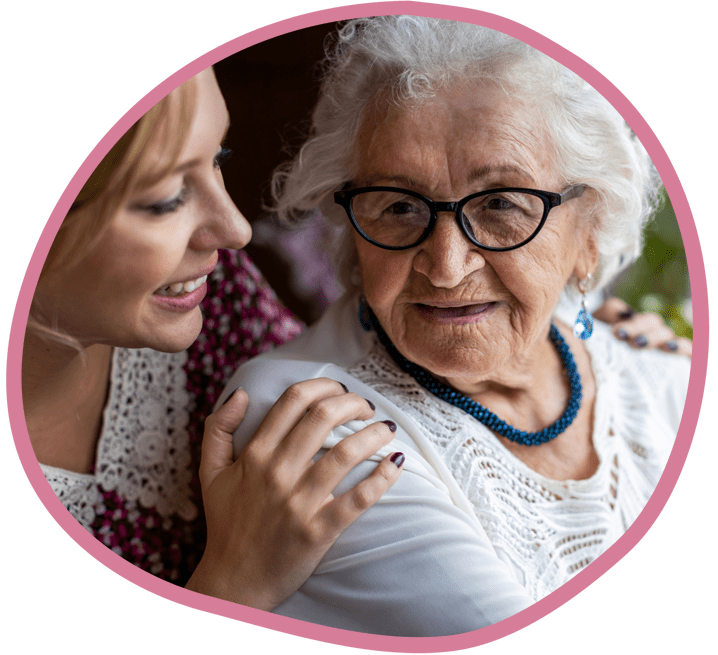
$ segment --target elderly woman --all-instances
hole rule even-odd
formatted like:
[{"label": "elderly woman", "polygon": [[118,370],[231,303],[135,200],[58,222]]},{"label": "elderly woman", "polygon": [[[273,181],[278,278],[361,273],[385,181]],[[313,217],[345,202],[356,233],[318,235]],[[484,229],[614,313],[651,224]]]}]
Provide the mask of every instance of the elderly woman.
[{"label": "elderly woman", "polygon": [[[511,37],[474,25],[405,16],[355,20],[342,29],[314,115],[312,135],[295,161],[276,179],[277,208],[284,217],[320,208],[326,218],[347,226],[340,250],[347,293],[314,328],[294,342],[242,366],[227,389],[242,385],[254,403],[234,441],[238,452],[264,413],[291,382],[319,376],[334,378],[370,400],[397,433],[390,449],[405,454],[405,473],[383,499],[338,539],[309,581],[275,611],[304,620],[357,631],[406,636],[434,636],[471,631],[504,619],[552,592],[599,556],[635,521],[659,480],[678,428],[688,380],[689,360],[656,351],[637,350],[612,338],[607,328],[594,323],[579,298],[606,285],[640,250],[642,228],[652,212],[660,183],[647,155],[615,110],[590,86],[556,62]],[[574,296],[575,326],[558,320],[554,311],[563,292]],[[327,449],[365,425],[355,420],[333,431]],[[358,481],[376,465],[367,460],[340,484],[339,490]]]}]

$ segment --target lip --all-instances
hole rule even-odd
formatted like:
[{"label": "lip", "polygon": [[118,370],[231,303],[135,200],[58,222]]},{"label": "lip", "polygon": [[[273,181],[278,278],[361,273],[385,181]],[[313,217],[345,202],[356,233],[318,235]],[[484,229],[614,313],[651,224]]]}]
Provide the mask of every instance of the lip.
[{"label": "lip", "polygon": [[217,265],[218,261],[218,254],[216,251],[210,262],[196,273],[185,276],[166,283],[157,289],[167,286],[177,283],[183,283],[191,280],[195,280],[206,275],[208,276],[213,272]]},{"label": "lip", "polygon": [[[207,294],[208,286],[208,282],[206,281],[191,292],[177,296],[164,296],[153,293],[151,296],[151,300],[164,309],[179,313],[183,313],[188,312],[196,308],[202,301]],[[209,262],[197,272],[164,284],[161,288],[180,282],[184,282],[197,279],[211,274],[216,267],[218,262],[218,253],[216,250]]]},{"label": "lip", "polygon": [[499,303],[495,302],[467,303],[465,302],[434,302],[430,303],[415,303],[414,306],[417,312],[423,317],[438,323],[459,325],[478,322],[482,320],[492,313]]},{"label": "lip", "polygon": [[193,291],[189,293],[178,296],[161,296],[154,294],[150,297],[153,301],[165,309],[172,311],[181,313],[190,311],[197,307],[202,301],[206,295],[209,283],[205,282]]}]

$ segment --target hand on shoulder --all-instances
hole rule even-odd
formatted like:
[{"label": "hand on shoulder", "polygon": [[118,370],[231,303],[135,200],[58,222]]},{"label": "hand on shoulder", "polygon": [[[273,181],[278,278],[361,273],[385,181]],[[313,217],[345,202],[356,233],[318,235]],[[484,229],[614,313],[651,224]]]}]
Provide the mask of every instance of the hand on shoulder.
[{"label": "hand on shoulder", "polygon": [[207,419],[200,468],[200,476],[208,528],[208,543],[203,557],[187,586],[191,590],[261,609],[271,610],[285,600],[305,582],[339,534],[377,501],[399,477],[402,461],[400,454],[388,455],[365,480],[335,499],[331,492],[351,469],[391,442],[396,426],[389,421],[373,423],[337,444],[315,462],[313,458],[332,429],[351,420],[371,420],[375,408],[360,396],[347,392],[345,386],[326,377],[293,384],[276,402],[236,461],[233,457],[232,436],[244,417],[250,399],[244,391],[237,390]]},{"label": "hand on shoulder", "polygon": [[637,313],[623,301],[616,297],[612,297],[607,299],[599,309],[594,312],[594,317],[610,325],[615,337],[627,343],[632,347],[638,349],[659,349],[663,351],[692,357],[692,343],[689,339],[677,337],[658,314],[650,313]]}]

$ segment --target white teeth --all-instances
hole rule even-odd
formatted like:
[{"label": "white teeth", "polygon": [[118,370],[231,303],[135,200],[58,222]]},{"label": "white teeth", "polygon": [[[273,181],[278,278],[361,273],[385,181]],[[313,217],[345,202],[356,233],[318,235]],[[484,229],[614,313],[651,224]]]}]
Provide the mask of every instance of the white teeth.
[{"label": "white teeth", "polygon": [[155,292],[156,295],[165,296],[170,296],[170,297],[192,292],[206,282],[207,278],[206,275],[197,279],[184,282],[185,283],[179,282],[168,285],[159,289]]}]

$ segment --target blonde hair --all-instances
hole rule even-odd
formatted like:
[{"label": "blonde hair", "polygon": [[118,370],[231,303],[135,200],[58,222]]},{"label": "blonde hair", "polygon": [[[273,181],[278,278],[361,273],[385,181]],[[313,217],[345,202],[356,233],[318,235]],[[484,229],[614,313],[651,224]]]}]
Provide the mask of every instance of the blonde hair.
[{"label": "blonde hair", "polygon": [[[196,84],[192,78],[163,98],[138,120],[115,144],[92,173],[78,194],[57,233],[44,264],[37,285],[38,289],[58,275],[77,265],[92,252],[105,233],[117,211],[127,200],[131,194],[154,185],[175,167],[184,145],[194,116],[196,99]],[[39,335],[79,348],[75,339],[61,331],[57,326],[56,307],[62,300],[55,297],[54,302],[40,302],[36,289],[27,326]]]}]

